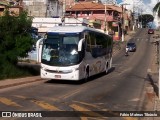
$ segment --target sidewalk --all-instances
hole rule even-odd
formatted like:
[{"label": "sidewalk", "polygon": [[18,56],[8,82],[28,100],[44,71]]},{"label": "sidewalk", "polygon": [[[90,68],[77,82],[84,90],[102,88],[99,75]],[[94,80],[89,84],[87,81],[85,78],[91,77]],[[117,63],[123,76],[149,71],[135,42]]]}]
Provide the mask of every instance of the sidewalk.
[{"label": "sidewalk", "polygon": [[[158,86],[159,88],[158,81],[159,75],[158,66],[157,59],[158,61],[157,54],[157,50],[156,46],[157,47],[153,42],[155,42],[155,38],[151,38],[151,42],[153,46],[152,63],[151,61],[150,68],[148,70],[148,80],[146,85],[146,89],[147,105],[146,110],[149,111],[160,111],[160,98],[158,98],[158,88],[159,90]],[[148,120],[160,120],[160,117],[150,117],[148,118],[146,119]],[[157,33],[157,31],[154,32],[156,33],[152,36],[155,36]]]},{"label": "sidewalk", "polygon": [[135,33],[135,31],[130,31],[126,34],[128,35],[125,35],[123,43],[122,40],[117,41],[116,40],[114,45],[113,48],[113,56],[117,54],[117,53],[123,49],[125,50],[125,46],[127,41],[128,41],[132,38]]},{"label": "sidewalk", "polygon": [[1,89],[14,86],[22,85],[23,84],[32,83],[37,81],[41,81],[42,79],[41,80],[40,76],[36,76],[32,77],[27,77],[14,79],[10,79],[0,80],[0,89]]}]

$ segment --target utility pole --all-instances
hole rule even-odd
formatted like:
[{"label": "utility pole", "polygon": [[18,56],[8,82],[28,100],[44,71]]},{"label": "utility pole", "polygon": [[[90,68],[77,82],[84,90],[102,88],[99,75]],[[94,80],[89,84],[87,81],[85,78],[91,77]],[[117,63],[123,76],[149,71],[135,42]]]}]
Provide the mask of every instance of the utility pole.
[{"label": "utility pole", "polygon": [[160,100],[160,38],[158,41],[158,50],[159,48],[158,53],[159,60],[158,63],[158,68],[159,66],[158,70],[159,68],[159,73],[158,86],[158,96]]},{"label": "utility pole", "polygon": [[122,25],[122,43],[124,40],[124,31],[125,27],[124,20],[124,5],[131,5],[126,3],[125,4],[121,4],[122,8],[122,21],[121,19],[122,23],[121,21]]},{"label": "utility pole", "polygon": [[104,22],[105,20],[105,25],[104,30],[105,28],[104,32],[108,34],[108,29],[107,22],[106,17],[107,19],[106,14],[107,14],[106,5],[107,2],[105,2],[105,18]]},{"label": "utility pole", "polygon": [[140,12],[141,16],[141,28],[143,28],[143,19],[142,12],[142,8]]},{"label": "utility pole", "polygon": [[63,9],[61,21],[62,21],[62,25],[65,25],[65,18],[66,6],[66,0],[63,0]]},{"label": "utility pole", "polygon": [[133,32],[135,29],[135,17],[134,6],[134,2],[133,2],[132,15],[132,24],[133,28],[132,26]]},{"label": "utility pole", "polygon": [[106,8],[107,10],[106,6],[107,8],[106,4],[107,4],[105,1],[105,7],[104,16],[105,14],[104,19],[104,30],[105,34],[107,30],[106,27],[107,22],[106,24],[107,20],[106,22],[107,14],[106,16],[107,12]]},{"label": "utility pole", "polygon": [[122,43],[124,40],[124,14],[123,16],[124,13],[123,8],[124,10],[123,5],[122,3]]}]

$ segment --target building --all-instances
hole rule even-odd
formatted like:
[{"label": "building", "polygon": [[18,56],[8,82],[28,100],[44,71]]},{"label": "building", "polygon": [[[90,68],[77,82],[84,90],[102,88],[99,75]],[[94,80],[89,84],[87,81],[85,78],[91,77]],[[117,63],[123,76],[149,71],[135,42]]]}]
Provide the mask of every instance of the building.
[{"label": "building", "polygon": [[[48,30],[55,26],[63,25],[62,24],[61,18],[43,18],[37,17],[32,19],[34,20],[33,21],[32,26],[38,28],[38,32],[42,34],[46,33]],[[84,18],[77,18],[79,19],[71,18],[65,18],[65,25],[74,25],[83,26],[87,26],[89,24],[88,20],[87,20]]]},{"label": "building", "polygon": [[8,3],[3,1],[0,1],[0,15],[1,17],[4,13],[4,9],[5,11],[7,4],[8,6]]},{"label": "building", "polygon": [[21,5],[19,3],[15,4],[8,2],[4,0],[3,0],[1,1],[0,2],[0,16],[2,16],[3,15],[5,10],[8,9],[9,10],[11,15],[15,15],[15,16],[19,15],[19,14],[23,9]]},{"label": "building", "polygon": [[62,16],[62,3],[57,0],[23,0],[23,7],[28,11],[29,15],[29,16],[38,17],[57,17]]},{"label": "building", "polygon": [[[91,23],[96,25],[92,26],[93,27],[98,28],[107,33],[111,32],[115,34],[114,35],[113,37],[116,39],[120,39],[121,34],[122,20],[122,7],[116,6],[118,5],[111,5],[109,4],[105,5],[100,2],[92,1],[93,2],[88,1],[90,2],[82,1],[84,2],[78,2],[73,5],[70,5],[66,7],[66,17],[83,18],[85,18],[92,22]],[[123,17],[125,22],[126,21],[128,20],[128,15],[124,12]]]}]

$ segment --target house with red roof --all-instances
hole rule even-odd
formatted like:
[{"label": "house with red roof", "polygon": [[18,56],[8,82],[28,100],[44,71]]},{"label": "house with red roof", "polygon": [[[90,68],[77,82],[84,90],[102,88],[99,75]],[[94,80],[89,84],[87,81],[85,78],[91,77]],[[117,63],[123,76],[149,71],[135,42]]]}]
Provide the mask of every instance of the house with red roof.
[{"label": "house with red roof", "polygon": [[[120,39],[121,34],[122,20],[122,7],[115,5],[108,5],[110,4],[105,5],[99,2],[89,1],[83,1],[81,2],[75,2],[74,4],[68,5],[66,7],[66,17],[83,18],[85,18],[89,20],[91,26],[102,30],[103,31],[109,33],[107,32],[113,31],[111,32],[115,34],[113,36],[115,40],[118,39]],[[124,25],[126,30],[128,30],[130,24],[132,19],[130,17],[126,11],[123,11]]]}]

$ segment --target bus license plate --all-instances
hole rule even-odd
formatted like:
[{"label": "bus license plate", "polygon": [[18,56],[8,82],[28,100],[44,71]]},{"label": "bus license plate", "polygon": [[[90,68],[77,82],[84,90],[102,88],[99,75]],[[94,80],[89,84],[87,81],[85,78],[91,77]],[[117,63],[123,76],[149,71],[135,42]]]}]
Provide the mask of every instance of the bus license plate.
[{"label": "bus license plate", "polygon": [[55,75],[55,78],[61,78],[61,75]]}]

